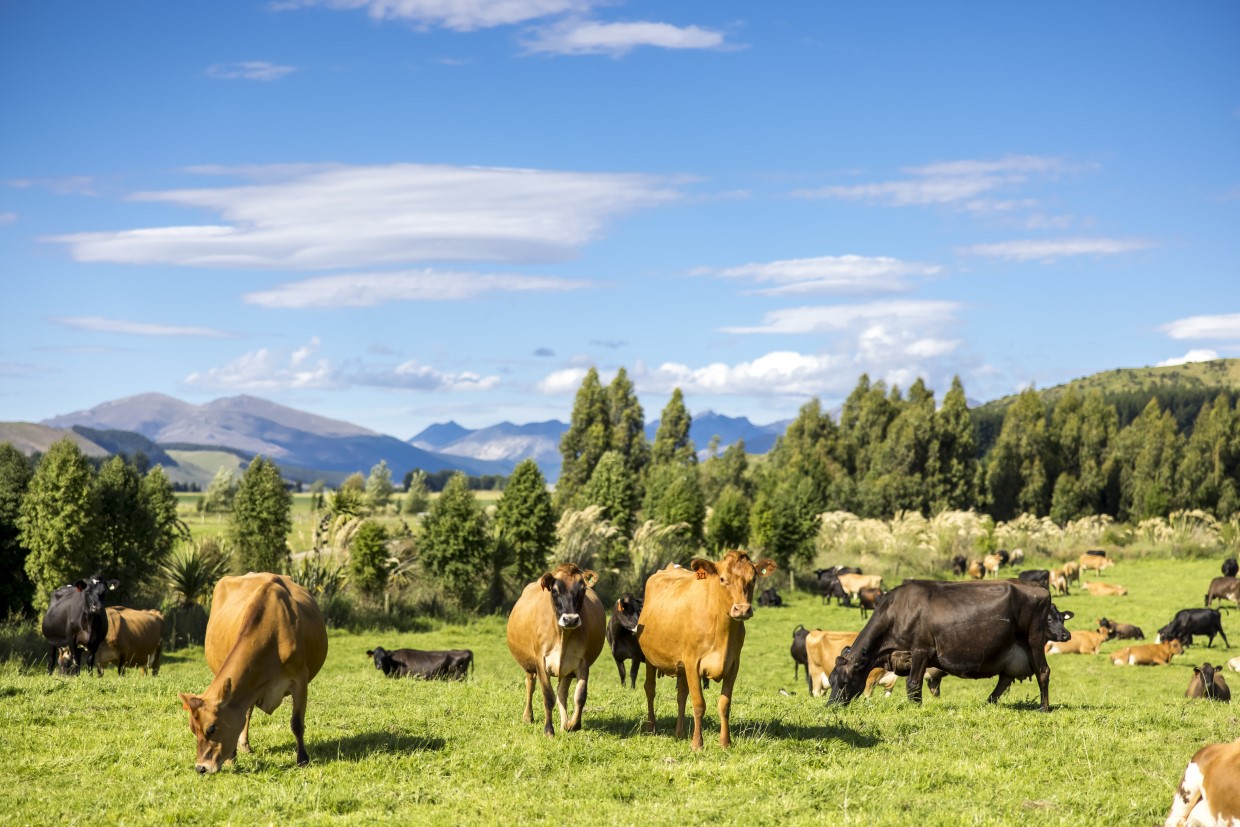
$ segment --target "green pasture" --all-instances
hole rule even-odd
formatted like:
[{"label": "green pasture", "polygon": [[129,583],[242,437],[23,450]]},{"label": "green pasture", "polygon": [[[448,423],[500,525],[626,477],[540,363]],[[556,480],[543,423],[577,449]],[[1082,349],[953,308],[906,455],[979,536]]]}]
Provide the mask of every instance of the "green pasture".
[{"label": "green pasture", "polygon": [[[1193,665],[1240,655],[1240,624],[1234,611],[1223,616],[1233,647],[1205,649],[1203,639],[1167,667],[1115,667],[1104,656],[1125,643],[1107,643],[1101,656],[1051,656],[1051,714],[1039,713],[1036,681],[1017,683],[997,707],[984,703],[994,681],[944,680],[942,697],[915,708],[902,689],[839,709],[807,696],[803,677],[795,681],[788,651],[793,626],[860,629],[858,611],[820,605],[818,597],[799,593],[778,609],[759,609],[751,622],[732,707],[733,748],[718,748],[717,689],[708,690],[706,748],[697,754],[672,737],[675,685],[665,678],[658,683],[659,734],[643,735],[644,692],[621,687],[608,651],[594,664],[583,732],[544,737],[541,726],[521,723],[523,675],[507,653],[502,617],[420,633],[332,634],[328,662],[311,686],[306,729],[311,766],[297,769],[287,703],[271,717],[256,711],[250,739],[256,751],[214,777],[193,773],[194,743],[176,693],[203,690],[211,680],[199,648],[168,654],[159,677],[110,672],[102,679],[53,677],[12,664],[0,665],[0,819],[5,824],[561,823],[590,824],[985,824],[1148,825],[1162,822],[1187,759],[1203,744],[1240,737],[1235,707],[1183,698]],[[1101,598],[1075,593],[1055,603],[1078,614],[1068,627],[1089,630],[1099,615],[1142,626],[1150,640],[1179,608],[1199,606],[1217,561],[1123,560],[1103,578],[1129,587],[1130,596]],[[474,649],[477,674],[463,684],[384,679],[364,653],[374,646]],[[1240,673],[1226,673],[1240,696]]]}]

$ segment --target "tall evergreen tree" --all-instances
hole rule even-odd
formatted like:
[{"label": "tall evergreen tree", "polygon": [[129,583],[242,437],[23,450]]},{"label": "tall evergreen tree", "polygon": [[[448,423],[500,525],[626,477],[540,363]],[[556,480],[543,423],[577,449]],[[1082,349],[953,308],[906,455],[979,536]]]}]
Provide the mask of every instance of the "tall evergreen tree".
[{"label": "tall evergreen tree", "polygon": [[579,507],[584,508],[593,505],[603,506],[603,517],[619,530],[621,541],[631,536],[636,522],[636,503],[633,479],[626,467],[624,458],[618,451],[607,451],[599,461],[589,481],[577,498]]},{"label": "tall evergreen tree", "polygon": [[733,485],[728,485],[718,495],[707,519],[705,528],[710,548],[717,553],[722,553],[729,549],[743,548],[748,544],[750,511],[749,501],[745,494]]},{"label": "tall evergreen tree", "polygon": [[177,542],[192,542],[192,536],[188,526],[178,517],[178,502],[171,482],[160,465],[155,465],[143,476],[140,489],[140,496],[153,521],[152,556],[160,564],[171,554]]},{"label": "tall evergreen tree", "polygon": [[1046,409],[1041,397],[1034,389],[1028,387],[1007,410],[999,437],[987,461],[987,485],[990,497],[992,516],[999,520],[1009,520],[1021,512],[1042,516],[1049,512],[1051,483],[1047,470],[1049,451]]},{"label": "tall evergreen tree", "polygon": [[427,510],[430,500],[427,488],[427,474],[419,468],[409,475],[405,493],[402,503],[402,509],[403,513],[411,515],[421,514]]},{"label": "tall evergreen tree", "polygon": [[495,518],[496,530],[509,551],[517,582],[523,584],[531,582],[546,569],[548,554],[554,546],[557,521],[545,478],[534,459],[527,459],[519,463],[509,478],[496,508]]},{"label": "tall evergreen tree", "polygon": [[1115,456],[1120,468],[1120,490],[1119,519],[1134,522],[1157,516],[1166,516],[1174,506],[1175,478],[1183,443],[1176,421],[1169,411],[1162,411],[1158,398],[1152,398],[1139,417],[1120,433],[1115,440]]},{"label": "tall evergreen tree", "polygon": [[976,449],[973,424],[969,412],[966,396],[959,376],[954,376],[951,386],[935,416],[934,441],[928,463],[928,478],[932,512],[969,509],[978,505],[975,484],[977,473]]},{"label": "tall evergreen tree", "polygon": [[652,465],[662,465],[674,463],[682,465],[697,464],[696,449],[690,435],[692,419],[685,406],[682,391],[676,387],[662,412],[651,454]]},{"label": "tall evergreen tree", "polygon": [[424,570],[440,581],[446,593],[461,609],[472,610],[478,606],[480,593],[488,568],[488,561],[492,548],[485,515],[480,509],[463,473],[456,473],[451,477],[438,498],[433,503],[423,523],[423,537],[421,560]]},{"label": "tall evergreen tree", "polygon": [[930,492],[926,477],[935,440],[935,408],[933,395],[919,377],[910,390],[909,397],[887,429],[883,441],[872,454],[869,470],[861,485],[860,496],[865,516],[886,518],[900,511],[928,512]]},{"label": "tall evergreen tree", "polygon": [[742,496],[751,497],[753,492],[753,483],[748,474],[749,465],[744,440],[739,440],[726,448],[722,454],[715,453],[702,464],[702,488],[707,504],[713,506],[724,490],[729,487],[735,488]]},{"label": "tall evergreen tree", "polygon": [[621,367],[607,389],[610,430],[610,450],[615,451],[623,458],[626,471],[636,490],[640,485],[647,467],[651,460],[651,447],[645,436],[644,412],[636,396],[633,384],[628,377],[625,368]]},{"label": "tall evergreen tree", "polygon": [[1055,457],[1053,472],[1057,474],[1053,493],[1050,516],[1061,523],[1087,515],[1108,513],[1114,517],[1118,494],[1118,477],[1115,464],[1110,460],[1111,444],[1118,430],[1118,420],[1114,407],[1107,404],[1096,390],[1083,397],[1070,388],[1060,399],[1051,414],[1050,437],[1052,451]]},{"label": "tall evergreen tree", "polygon": [[103,464],[94,480],[92,495],[95,518],[95,551],[99,570],[120,581],[120,598],[129,599],[139,592],[157,571],[162,558],[160,552],[166,553],[170,544],[154,547],[156,542],[155,515],[148,509],[141,492],[141,478],[136,469],[117,455]]},{"label": "tall evergreen tree", "polygon": [[47,605],[52,592],[61,586],[98,573],[89,569],[95,562],[95,512],[91,494],[93,474],[89,461],[74,442],[66,438],[53,443],[36,468],[20,508],[19,519],[20,541],[28,551],[24,569],[35,588],[35,609],[41,609]]},{"label": "tall evergreen tree", "polygon": [[367,506],[373,510],[380,511],[385,509],[390,501],[394,490],[391,471],[384,459],[377,464],[373,466],[367,479],[365,489]]},{"label": "tall evergreen tree", "polygon": [[224,513],[232,510],[233,501],[236,493],[236,484],[232,470],[226,467],[221,466],[209,484],[203,502],[203,510],[209,513]]},{"label": "tall evergreen tree", "polygon": [[797,569],[810,565],[815,553],[813,541],[817,533],[819,508],[816,504],[818,496],[809,477],[788,477],[776,484],[761,487],[750,510],[750,547],[773,558],[788,573],[791,581]]},{"label": "tall evergreen tree", "polygon": [[645,519],[654,520],[659,526],[669,526],[683,522],[688,527],[681,532],[682,539],[695,545],[701,545],[706,508],[698,478],[698,467],[694,464],[671,463],[655,464],[651,469],[644,506]]},{"label": "tall evergreen tree", "polygon": [[868,473],[873,456],[878,452],[886,435],[887,429],[899,413],[902,407],[898,388],[892,388],[890,395],[882,380],[871,384],[868,375],[863,374],[845,402],[841,412],[839,456],[853,480],[860,483]]},{"label": "tall evergreen tree", "polygon": [[607,393],[602,386],[596,369],[591,367],[576,394],[570,424],[561,440],[562,469],[556,487],[555,500],[557,507],[562,510],[571,506],[577,495],[589,480],[598,462],[611,445],[611,413]]},{"label": "tall evergreen tree", "polygon": [[11,614],[24,614],[31,608],[34,589],[24,570],[28,551],[21,541],[19,523],[21,504],[33,475],[33,471],[26,457],[9,442],[0,443],[0,618],[7,618]]},{"label": "tall evergreen tree", "polygon": [[1209,510],[1221,519],[1226,519],[1240,509],[1240,493],[1237,489],[1240,466],[1240,415],[1234,410],[1228,394],[1220,393],[1213,402],[1207,402],[1201,408],[1184,448],[1183,457],[1178,470],[1178,503],[1184,507]]},{"label": "tall evergreen tree", "polygon": [[808,493],[815,514],[831,509],[855,510],[857,506],[856,486],[840,459],[845,451],[840,431],[816,397],[801,407],[797,416],[778,440],[769,455],[758,480],[759,491],[765,491],[770,502],[775,488],[787,480],[805,478],[809,481]]},{"label": "tall evergreen tree", "polygon": [[289,552],[287,538],[291,527],[291,495],[285,486],[278,467],[273,461],[257,455],[246,469],[238,486],[228,527],[228,536],[236,555],[237,564],[242,572],[280,572],[286,567]]},{"label": "tall evergreen tree", "polygon": [[366,519],[358,526],[350,544],[349,574],[350,584],[360,592],[373,599],[381,595],[387,582],[389,572],[387,546],[388,535],[385,527],[374,519]]}]

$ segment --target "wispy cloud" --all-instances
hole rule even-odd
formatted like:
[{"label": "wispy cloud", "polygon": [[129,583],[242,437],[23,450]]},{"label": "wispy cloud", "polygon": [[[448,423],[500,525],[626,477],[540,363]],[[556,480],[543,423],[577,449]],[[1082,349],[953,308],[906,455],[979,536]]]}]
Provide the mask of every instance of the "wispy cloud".
[{"label": "wispy cloud", "polygon": [[372,19],[404,21],[420,29],[443,28],[461,32],[518,24],[553,16],[585,13],[597,4],[592,0],[278,0],[272,7],[279,9],[319,6],[343,10],[364,9]]},{"label": "wispy cloud", "polygon": [[7,181],[8,185],[17,188],[44,188],[61,195],[81,195],[94,196],[98,195],[95,185],[95,179],[88,176],[59,176],[61,177],[15,179]]},{"label": "wispy cloud", "polygon": [[1185,355],[1178,357],[1173,357],[1157,363],[1157,367],[1163,367],[1179,365],[1196,362],[1212,361],[1219,358],[1218,352],[1210,349],[1191,349]]},{"label": "wispy cloud", "polygon": [[534,30],[522,43],[528,53],[571,55],[602,54],[619,57],[640,46],[647,46],[668,49],[718,49],[724,46],[724,33],[691,25],[682,27],[662,22],[641,21],[637,22],[610,22],[570,19]]},{"label": "wispy cloud", "polygon": [[414,361],[408,361],[390,369],[359,369],[343,374],[348,384],[423,391],[462,392],[490,390],[500,383],[500,376],[484,376],[472,372],[446,373]]},{"label": "wispy cloud", "polygon": [[112,319],[101,317],[53,317],[48,320],[59,325],[75,329],[109,333],[144,336],[171,337],[233,338],[235,334],[208,327],[183,326]]},{"label": "wispy cloud", "polygon": [[1176,320],[1162,325],[1157,329],[1174,339],[1182,340],[1189,339],[1214,339],[1225,340],[1240,339],[1240,313],[1194,316]]},{"label": "wispy cloud", "polygon": [[878,324],[911,329],[928,325],[949,325],[955,321],[955,315],[961,308],[960,303],[948,301],[911,300],[907,301],[883,301],[852,305],[807,306],[775,310],[764,314],[764,324],[756,326],[735,326],[722,328],[723,332],[742,334],[800,334],[845,331],[868,325]]},{"label": "wispy cloud", "polygon": [[428,270],[393,273],[369,273],[319,277],[279,285],[269,290],[249,293],[243,297],[247,303],[273,308],[367,307],[395,301],[441,301],[470,299],[491,292],[562,292],[586,287],[588,282],[549,277],[501,275]]},{"label": "wispy cloud", "polygon": [[239,168],[235,174],[252,182],[241,186],[142,192],[131,197],[136,201],[172,204],[218,212],[224,223],[68,234],[45,239],[66,244],[78,261],[224,267],[310,269],[446,260],[530,262],[563,260],[602,235],[607,223],[633,210],[669,203],[681,197],[672,180],[643,174],[581,173],[521,169],[397,164],[382,166],[288,166]]},{"label": "wispy cloud", "polygon": [[0,212],[0,225],[16,222],[18,218],[17,213],[9,211]]},{"label": "wispy cloud", "polygon": [[754,263],[723,269],[699,268],[693,272],[728,278],[740,278],[776,285],[752,292],[772,296],[818,294],[864,294],[901,292],[909,289],[908,276],[932,276],[941,272],[941,267],[887,257],[870,257],[855,255],[844,255],[799,259],[782,260],[766,263]]},{"label": "wispy cloud", "polygon": [[1054,177],[1068,170],[1068,165],[1059,158],[1027,155],[1009,155],[995,160],[961,160],[904,168],[907,178],[854,185],[837,185],[793,191],[793,197],[816,199],[824,198],[863,201],[889,206],[923,206],[944,205],[976,212],[1000,212],[1032,206],[1037,203],[1030,199],[1015,200],[987,197],[998,191],[1012,189],[1035,177]]},{"label": "wispy cloud", "polygon": [[1085,255],[1103,256],[1121,254],[1154,247],[1154,242],[1143,239],[1086,238],[1068,238],[1070,239],[1020,240],[974,245],[958,248],[957,252],[962,255],[993,257],[1017,261],[1029,261],[1034,260],[1051,261],[1065,257]]},{"label": "wispy cloud", "polygon": [[213,64],[207,68],[206,73],[209,77],[233,80],[240,79],[262,81],[271,81],[279,79],[297,71],[297,67],[275,64],[264,61],[245,61],[241,62]]},{"label": "wispy cloud", "polygon": [[591,339],[588,343],[592,346],[602,347],[615,350],[622,348],[628,345],[628,341],[620,339]]}]

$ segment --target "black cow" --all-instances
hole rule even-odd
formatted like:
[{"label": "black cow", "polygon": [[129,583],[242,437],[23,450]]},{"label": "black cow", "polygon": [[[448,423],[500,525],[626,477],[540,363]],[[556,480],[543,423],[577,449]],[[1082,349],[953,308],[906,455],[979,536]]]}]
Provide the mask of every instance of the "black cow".
[{"label": "black cow", "polygon": [[758,606],[769,607],[781,607],[783,603],[782,598],[777,592],[775,588],[771,587],[763,590],[760,595],[758,601]]},{"label": "black cow", "polygon": [[968,559],[966,556],[957,554],[951,559],[951,569],[953,574],[957,576],[963,576],[966,572],[968,568]]},{"label": "black cow", "polygon": [[1228,558],[1223,562],[1221,570],[1223,576],[1230,577],[1236,577],[1240,571],[1240,564],[1238,564],[1236,558]]},{"label": "black cow", "polygon": [[830,679],[830,702],[847,704],[862,691],[867,675],[877,665],[905,676],[909,700],[921,703],[923,679],[931,666],[955,677],[978,679],[998,676],[998,682],[988,701],[995,704],[1013,681],[1036,675],[1041,693],[1041,710],[1049,712],[1049,668],[1043,648],[1048,641],[1066,641],[1071,637],[1063,623],[1074,615],[1070,612],[1061,612],[1052,604],[1049,592],[1028,584],[1006,580],[985,582],[911,581],[887,592],[847,653],[838,657]]},{"label": "black cow", "polygon": [[388,677],[398,677],[413,676],[430,679],[464,678],[463,672],[457,674],[452,671],[453,657],[449,651],[427,651],[412,649],[385,650],[381,646],[366,652],[373,657],[375,667],[380,670]]},{"label": "black cow", "polygon": [[1229,600],[1240,604],[1240,581],[1236,577],[1214,577],[1209,586],[1205,599],[1205,607],[1210,607],[1213,600]]},{"label": "black cow", "polygon": [[98,575],[59,588],[51,596],[49,607],[42,620],[42,633],[50,647],[48,674],[52,673],[59,663],[59,649],[68,648],[72,661],[72,674],[79,674],[84,651],[88,671],[93,669],[97,649],[107,636],[107,620],[105,606],[106,593],[119,587],[118,580],[104,580]]},{"label": "black cow", "polygon": [[843,588],[837,575],[841,573],[861,573],[859,569],[852,567],[837,567],[827,569],[820,569],[815,571],[823,604],[826,604],[832,596],[837,599],[837,605],[851,606],[850,596]]},{"label": "black cow", "polygon": [[1049,592],[1049,578],[1050,574],[1048,570],[1039,570],[1033,569],[1020,572],[1018,579],[1023,582],[1031,583],[1045,589]]},{"label": "black cow", "polygon": [[446,654],[449,656],[448,668],[448,678],[455,680],[464,680],[473,671],[474,657],[472,650],[447,650]]},{"label": "black cow", "polygon": [[622,688],[626,678],[625,660],[631,661],[631,688],[635,688],[639,667],[645,660],[635,634],[643,604],[643,599],[635,597],[630,593],[626,593],[615,605],[606,627],[605,634],[617,666]]},{"label": "black cow", "polygon": [[1099,632],[1105,630],[1109,633],[1109,639],[1128,639],[1145,640],[1144,632],[1138,627],[1134,625],[1125,623],[1117,623],[1103,617],[1098,619]]},{"label": "black cow", "polygon": [[1000,567],[1007,566],[1010,560],[1010,554],[1008,550],[1004,549],[998,549],[995,553],[999,560]]},{"label": "black cow", "polygon": [[790,651],[791,656],[794,661],[794,679],[798,676],[800,667],[804,666],[806,670],[807,686],[812,695],[813,687],[813,682],[809,672],[806,647],[806,639],[809,632],[803,625],[799,625],[793,630]]},{"label": "black cow", "polygon": [[1098,549],[1092,549],[1085,552],[1088,555],[1102,557],[1106,557],[1108,553],[1104,550]]},{"label": "black cow", "polygon": [[1178,639],[1184,647],[1192,645],[1193,635],[1208,635],[1208,646],[1212,646],[1215,635],[1222,637],[1224,646],[1231,648],[1221,626],[1221,613],[1215,609],[1200,608],[1179,610],[1171,622],[1159,630],[1156,642],[1166,642],[1172,639]]}]

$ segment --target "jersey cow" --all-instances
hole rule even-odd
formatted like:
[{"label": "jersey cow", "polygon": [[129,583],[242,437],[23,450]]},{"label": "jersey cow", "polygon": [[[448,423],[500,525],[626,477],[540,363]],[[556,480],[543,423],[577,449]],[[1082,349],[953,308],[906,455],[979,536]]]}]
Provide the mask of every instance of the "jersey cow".
[{"label": "jersey cow", "polygon": [[105,611],[106,593],[119,587],[119,580],[102,580],[98,575],[58,588],[51,596],[49,607],[42,620],[41,630],[50,647],[48,670],[49,676],[59,663],[60,648],[67,649],[72,661],[72,674],[79,674],[84,652],[88,671],[94,667],[97,650],[106,639],[108,626]]},{"label": "jersey cow", "polygon": [[118,674],[122,674],[127,666],[138,666],[146,674],[149,666],[151,675],[158,675],[161,661],[164,620],[163,614],[155,610],[139,610],[122,607],[106,607],[108,627],[106,638],[97,651],[94,665],[101,675],[104,666],[116,662]]},{"label": "jersey cow", "polygon": [[310,760],[304,744],[304,723],[309,682],[317,675],[327,656],[328,642],[323,616],[313,598],[299,584],[281,575],[251,572],[247,575],[224,577],[216,584],[205,639],[205,658],[215,678],[201,695],[181,693],[179,697],[190,714],[190,727],[197,741],[196,771],[200,773],[214,773],[225,763],[235,759],[237,751],[251,752],[248,737],[250,717],[255,706],[271,715],[288,695],[292,697],[291,729],[295,737],[297,766],[305,766]]},{"label": "jersey cow", "polygon": [[1240,739],[1234,742],[1210,744],[1198,751],[1189,762],[1174,797],[1172,807],[1165,822],[1166,827],[1183,827],[1187,825],[1232,825],[1240,823]]},{"label": "jersey cow", "polygon": [[1168,665],[1174,656],[1183,653],[1183,647],[1179,639],[1173,639],[1163,643],[1137,645],[1125,647],[1112,653],[1109,657],[1114,665],[1146,665],[1151,666]]},{"label": "jersey cow", "polygon": [[[567,562],[526,586],[510,614],[507,626],[507,641],[511,654],[525,672],[525,700],[523,721],[533,723],[532,697],[536,681],[542,692],[545,717],[544,730],[546,735],[553,737],[552,704],[558,708],[562,730],[574,732],[580,728],[588,691],[589,670],[603,649],[605,631],[605,613],[601,602],[591,587],[597,580],[596,573]],[[567,713],[567,694],[572,679],[577,680],[572,716]],[[552,691],[551,680],[558,677],[556,691]]]},{"label": "jersey cow", "polygon": [[655,731],[654,699],[656,675],[676,676],[678,708],[676,738],[685,737],[685,697],[691,697],[694,721],[692,749],[703,749],[702,726],[705,703],[699,679],[719,681],[720,746],[727,747],[731,744],[729,725],[730,702],[745,637],[745,623],[753,614],[752,604],[755,582],[776,570],[776,564],[767,558],[755,563],[744,552],[730,551],[719,562],[699,558],[692,560],[688,569],[672,565],[653,574],[646,584],[644,608],[636,636],[647,662],[645,686],[648,711],[645,731]]},{"label": "jersey cow", "polygon": [[1086,654],[1095,655],[1099,653],[1101,644],[1110,638],[1110,631],[1100,630],[1096,632],[1082,631],[1070,631],[1070,637],[1066,642],[1048,641],[1046,647],[1046,654]]},{"label": "jersey cow", "polygon": [[608,621],[606,629],[606,637],[618,669],[621,687],[625,685],[626,677],[625,661],[631,661],[631,688],[635,688],[639,666],[644,660],[635,635],[642,608],[642,600],[627,592],[617,602]]},{"label": "jersey cow", "polygon": [[909,581],[887,593],[850,649],[838,659],[831,680],[831,702],[847,704],[860,693],[870,670],[878,665],[907,677],[908,699],[920,703],[926,669],[933,667],[955,677],[978,679],[998,676],[999,680],[988,701],[995,704],[1013,681],[1036,675],[1041,693],[1041,710],[1049,711],[1049,668],[1044,651],[1047,641],[1067,641],[1070,636],[1063,623],[1074,615],[1056,610],[1047,591],[1035,586],[1008,581],[972,582]]}]

